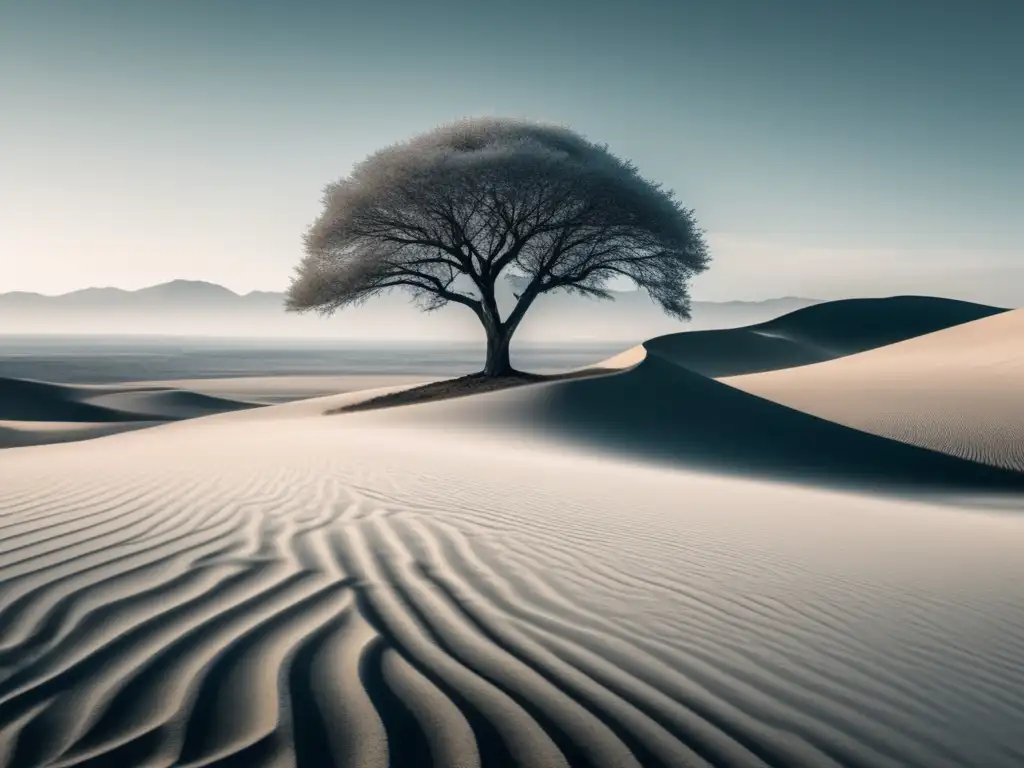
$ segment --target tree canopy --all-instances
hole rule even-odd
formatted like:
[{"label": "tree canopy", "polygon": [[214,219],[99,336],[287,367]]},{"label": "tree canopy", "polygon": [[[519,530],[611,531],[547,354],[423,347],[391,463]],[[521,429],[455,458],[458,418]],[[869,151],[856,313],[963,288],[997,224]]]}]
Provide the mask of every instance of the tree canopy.
[{"label": "tree canopy", "polygon": [[[374,153],[355,167],[349,176],[325,187],[322,212],[305,235],[305,253],[288,292],[287,305],[293,311],[315,310],[327,314],[392,289],[407,289],[427,311],[454,302],[470,308],[482,322],[488,339],[487,375],[508,373],[510,338],[536,297],[547,291],[561,290],[608,299],[607,282],[624,277],[645,290],[668,313],[683,320],[689,318],[689,279],[709,266],[708,248],[691,210],[684,207],[671,191],[642,177],[635,166],[567,128],[512,119],[471,119],[450,124]],[[502,318],[495,296],[495,282],[506,271],[526,279],[513,310]]]}]

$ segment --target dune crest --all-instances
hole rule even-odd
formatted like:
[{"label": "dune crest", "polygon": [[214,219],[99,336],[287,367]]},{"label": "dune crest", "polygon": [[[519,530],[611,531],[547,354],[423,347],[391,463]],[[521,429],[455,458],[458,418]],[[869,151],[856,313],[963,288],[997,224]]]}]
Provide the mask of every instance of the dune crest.
[{"label": "dune crest", "polygon": [[929,494],[945,492],[1018,494],[1024,491],[1024,473],[992,467],[870,434],[765,400],[682,367],[655,348],[628,351],[605,367],[595,366],[590,375],[536,383],[449,400],[416,403],[382,410],[331,416],[355,423],[404,429],[414,425],[441,434],[457,432],[467,436],[524,443],[548,443],[630,459],[733,475],[891,493]]},{"label": "dune crest", "polygon": [[818,363],[877,348],[979,319],[1005,313],[1005,309],[948,299],[913,296],[899,296],[882,299],[850,299],[822,303],[788,313],[770,321],[742,328],[674,334],[660,337],[644,342],[647,348],[683,367],[706,376],[716,378],[762,372]]},{"label": "dune crest", "polygon": [[835,361],[794,369],[723,379],[729,385],[758,396],[857,429],[976,461],[1024,472],[1024,310],[1015,310]]},{"label": "dune crest", "polygon": [[[670,347],[686,335],[655,340],[572,376],[468,396],[330,416],[338,407],[414,387],[410,383],[192,419],[93,441],[0,451],[0,767],[13,768],[131,765],[358,766],[676,768],[680,766],[849,766],[853,768],[1017,768],[1024,760],[1024,678],[1023,525],[1024,475],[850,428],[765,399],[691,370]],[[893,358],[934,382],[959,343],[972,376],[1012,384],[1019,361],[1006,345],[1024,315],[1015,311],[822,364],[838,368]],[[34,388],[79,417],[105,409],[137,417],[185,413],[211,402],[190,395]]]},{"label": "dune crest", "polygon": [[0,377],[0,449],[89,439],[181,420],[257,407],[258,404],[166,387],[68,385]]}]

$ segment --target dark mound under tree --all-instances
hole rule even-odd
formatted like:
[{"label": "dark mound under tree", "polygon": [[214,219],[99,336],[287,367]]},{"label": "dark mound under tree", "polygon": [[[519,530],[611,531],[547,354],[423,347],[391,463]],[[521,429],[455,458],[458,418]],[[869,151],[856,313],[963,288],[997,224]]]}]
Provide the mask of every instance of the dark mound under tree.
[{"label": "dark mound under tree", "polygon": [[[647,292],[670,316],[689,318],[689,280],[709,264],[707,247],[691,210],[683,207],[670,191],[641,177],[634,165],[565,128],[500,118],[459,121],[376,153],[357,165],[349,177],[326,187],[321,215],[305,235],[305,255],[288,290],[287,306],[292,311],[317,310],[325,315],[394,288],[410,291],[426,311],[455,301],[475,312],[487,333],[485,376],[512,374],[509,353],[511,337],[536,298],[547,291],[561,290],[608,299],[607,283],[625,277]],[[496,281],[506,272],[525,278],[513,308],[503,317],[495,295]]]}]

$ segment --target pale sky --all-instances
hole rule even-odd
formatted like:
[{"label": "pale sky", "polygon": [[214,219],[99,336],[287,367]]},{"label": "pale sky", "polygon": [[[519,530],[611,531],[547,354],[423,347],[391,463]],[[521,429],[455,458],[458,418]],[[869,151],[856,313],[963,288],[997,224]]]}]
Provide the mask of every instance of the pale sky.
[{"label": "pale sky", "polygon": [[300,235],[319,212],[320,190],[372,150],[466,115],[509,115],[567,124],[637,163],[644,174],[675,189],[708,232],[715,263],[695,284],[694,298],[711,300],[928,293],[1024,306],[1024,101],[1021,3],[861,0],[856,3],[818,3],[807,0],[684,0],[468,2],[264,2],[189,0],[0,0],[0,289],[58,293],[98,284],[134,288],[176,278],[211,280],[239,291],[284,288],[300,255]]}]

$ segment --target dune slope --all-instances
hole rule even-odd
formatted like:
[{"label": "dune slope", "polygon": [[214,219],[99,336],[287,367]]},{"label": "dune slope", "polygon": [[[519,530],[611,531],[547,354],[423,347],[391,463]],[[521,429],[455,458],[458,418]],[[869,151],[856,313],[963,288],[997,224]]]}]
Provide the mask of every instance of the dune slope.
[{"label": "dune slope", "polygon": [[802,368],[724,379],[730,385],[769,400],[865,431],[977,461],[1024,472],[1024,310],[1016,310],[853,356]]},{"label": "dune slope", "polygon": [[902,296],[883,299],[856,299],[833,301],[804,308],[767,322],[742,328],[674,334],[644,342],[648,349],[690,370],[711,377],[733,376],[812,364],[876,348],[968,322],[1002,313],[1007,310],[960,301],[928,297]]},{"label": "dune slope", "polygon": [[[763,399],[689,370],[652,343],[607,362],[603,376],[547,382],[454,399],[332,415],[340,407],[401,390],[405,385],[209,416],[74,444],[0,451],[0,767],[9,768],[108,766],[228,766],[506,768],[721,766],[731,768],[1018,768],[1024,759],[1024,475],[852,429]],[[79,389],[75,402],[137,414],[158,412],[155,402]],[[1009,313],[921,338],[921,345],[955,331],[974,347],[1017,320]],[[158,396],[162,414],[200,408],[209,401]],[[896,349],[897,345],[836,361],[844,364]],[[899,491],[909,499],[862,491]]]},{"label": "dune slope", "polygon": [[294,405],[179,423],[81,444],[19,449],[0,454],[0,766],[212,765],[553,767],[814,766],[1009,768],[1024,758],[1024,602],[1015,586],[1024,576],[1024,532],[1015,517],[644,467],[567,443],[510,441],[506,428],[478,423],[477,433],[428,429],[413,416],[428,404],[331,418]]},{"label": "dune slope", "polygon": [[[511,440],[514,435],[549,438],[632,459],[649,460],[729,474],[888,492],[989,491],[1024,492],[1024,473],[995,468],[859,431],[762,399],[686,369],[650,350],[632,367],[618,374],[530,385],[469,398],[388,409],[372,417],[375,423],[416,424],[438,431],[499,432]],[[336,418],[361,419],[360,414],[346,414]]]},{"label": "dune slope", "polygon": [[6,378],[0,378],[0,418],[25,421],[111,422],[136,420],[131,413],[124,413],[89,401],[91,397],[102,394],[104,390],[98,388],[63,385],[37,381]]},{"label": "dune slope", "polygon": [[251,408],[257,404],[165,387],[132,387],[64,385],[45,382],[0,377],[0,448],[5,448],[88,439],[167,422]]}]

